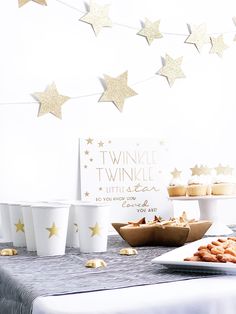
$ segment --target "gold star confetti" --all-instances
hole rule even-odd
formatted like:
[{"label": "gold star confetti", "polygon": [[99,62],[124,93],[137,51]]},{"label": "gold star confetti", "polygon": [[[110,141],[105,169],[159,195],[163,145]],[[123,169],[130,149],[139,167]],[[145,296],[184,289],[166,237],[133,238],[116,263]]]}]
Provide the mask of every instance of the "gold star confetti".
[{"label": "gold star confetti", "polygon": [[20,219],[19,219],[17,224],[15,224],[16,228],[16,232],[20,231],[24,232],[24,225],[21,221]]},{"label": "gold star confetti", "polygon": [[146,39],[149,45],[153,42],[154,39],[162,38],[163,36],[160,32],[159,30],[160,20],[153,22],[152,22],[147,19],[145,19],[144,27],[136,34],[146,37]]},{"label": "gold star confetti", "polygon": [[98,144],[99,147],[103,147],[104,144],[101,140]]},{"label": "gold star confetti", "polygon": [[165,65],[159,70],[157,74],[161,75],[166,77],[170,86],[171,87],[174,83],[176,79],[181,78],[185,78],[185,76],[181,68],[183,57],[180,57],[176,59],[172,59],[169,55],[166,54],[165,63]]},{"label": "gold star confetti", "polygon": [[192,176],[195,175],[200,175],[201,173],[201,168],[196,165],[195,164],[194,168],[190,168],[192,172]]},{"label": "gold star confetti", "polygon": [[[18,6],[21,7],[30,1],[32,1],[30,0],[18,0]],[[46,0],[32,0],[33,1],[39,4],[43,5],[47,5]]]},{"label": "gold star confetti", "polygon": [[89,228],[92,232],[91,237],[95,236],[96,235],[101,235],[101,229],[99,225],[98,224],[97,222],[94,227],[89,227]]},{"label": "gold star confetti", "polygon": [[75,232],[78,233],[79,231],[78,224],[76,223],[74,223],[75,228]]},{"label": "gold star confetti", "polygon": [[88,155],[89,153],[89,151],[85,151],[85,155]]},{"label": "gold star confetti", "polygon": [[88,166],[86,165],[84,165],[85,170]]},{"label": "gold star confetti", "polygon": [[210,36],[211,42],[211,44],[212,46],[210,50],[210,53],[215,53],[220,57],[224,56],[223,55],[224,50],[228,48],[230,48],[224,43],[224,39],[222,34],[215,38],[211,37]]},{"label": "gold star confetti", "polygon": [[91,161],[89,162],[93,162],[93,159],[92,158],[88,159]]},{"label": "gold star confetti", "polygon": [[106,101],[110,101],[114,103],[118,109],[118,110],[122,112],[124,104],[125,99],[129,97],[131,97],[136,95],[138,94],[127,85],[128,73],[128,71],[127,71],[115,78],[105,75],[104,76],[105,83],[107,88],[106,89],[99,100],[99,102]]},{"label": "gold star confetti", "polygon": [[85,192],[84,194],[87,198],[90,194],[89,192]]},{"label": "gold star confetti", "polygon": [[34,97],[38,100],[40,104],[38,116],[44,115],[45,114],[50,113],[61,119],[62,118],[61,111],[61,106],[70,98],[67,96],[60,95],[57,90],[56,87],[55,83],[53,83],[47,87],[45,91],[46,92],[38,92],[33,94]]},{"label": "gold star confetti", "polygon": [[111,5],[107,5],[101,6],[95,3],[95,1],[91,0],[90,3],[90,5],[89,12],[83,16],[80,20],[81,21],[85,22],[91,25],[93,29],[96,37],[103,27],[110,27],[112,26],[112,22],[110,18],[108,16],[109,6]]},{"label": "gold star confetti", "polygon": [[56,226],[54,222],[53,221],[52,227],[51,227],[45,229],[49,231],[49,237],[50,239],[53,235],[57,236],[59,231],[59,228],[57,227]]},{"label": "gold star confetti", "polygon": [[207,28],[205,23],[199,25],[198,26],[194,25],[191,28],[191,32],[187,39],[186,38],[185,43],[187,43],[194,44],[199,52],[202,48],[204,44],[206,44],[210,42],[210,38],[208,34],[207,33]]},{"label": "gold star confetti", "polygon": [[86,138],[87,144],[93,144],[93,139],[89,138],[87,140]]},{"label": "gold star confetti", "polygon": [[175,178],[179,178],[181,175],[181,171],[180,171],[175,168],[171,173],[174,179]]}]

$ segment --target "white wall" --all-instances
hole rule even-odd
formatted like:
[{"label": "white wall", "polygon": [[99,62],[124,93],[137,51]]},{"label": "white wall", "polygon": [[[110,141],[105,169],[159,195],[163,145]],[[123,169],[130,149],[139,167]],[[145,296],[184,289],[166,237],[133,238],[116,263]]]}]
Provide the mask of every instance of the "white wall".
[{"label": "white wall", "polygon": [[[0,199],[13,199],[75,198],[77,194],[78,138],[91,136],[138,137],[154,137],[163,138],[167,141],[169,149],[169,167],[165,171],[169,172],[174,167],[185,169],[186,178],[190,173],[188,169],[196,163],[204,163],[215,167],[219,162],[236,167],[236,156],[234,138],[236,131],[236,83],[235,79],[236,67],[236,44],[233,40],[235,27],[231,19],[236,13],[236,2],[232,0],[225,1],[205,0],[192,1],[186,0],[111,0],[110,16],[113,22],[127,25],[132,28],[115,25],[111,28],[104,28],[96,38],[90,25],[78,21],[85,11],[85,3],[81,0],[63,0],[69,5],[78,9],[70,8],[55,0],[48,0],[48,7],[31,2],[18,9],[17,0],[9,0],[0,2],[0,143],[1,147],[0,160]],[[120,113],[112,103],[97,102],[103,90],[100,80],[104,73],[115,77],[125,71],[129,70],[129,84],[139,95],[126,100],[123,113]],[[225,41],[230,47],[221,60],[217,55],[208,53],[211,45],[206,45],[200,55],[193,45],[183,43],[189,33],[186,24],[200,24],[206,22],[210,33],[232,32],[225,35]],[[60,93],[74,98],[63,105],[62,110],[63,119],[59,120],[50,114],[37,118],[38,105],[30,95],[35,92],[43,91],[54,80]],[[162,67],[161,59],[167,53],[175,58],[184,56],[182,68],[187,79],[178,79],[171,89],[165,78],[154,74]],[[160,30],[165,33],[179,33],[187,36],[166,35],[149,46],[144,37],[135,35],[146,17],[153,21],[161,18]],[[236,222],[235,200],[223,204],[224,210],[223,219],[229,222]],[[91,97],[77,98],[77,96],[96,93]],[[184,204],[185,209],[196,205]],[[107,1],[97,1],[102,5]]]}]

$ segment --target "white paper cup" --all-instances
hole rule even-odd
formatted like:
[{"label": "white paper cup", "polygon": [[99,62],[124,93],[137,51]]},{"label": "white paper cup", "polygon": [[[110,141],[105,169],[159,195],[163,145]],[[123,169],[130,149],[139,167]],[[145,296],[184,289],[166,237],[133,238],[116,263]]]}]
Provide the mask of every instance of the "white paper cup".
[{"label": "white paper cup", "polygon": [[11,225],[11,229],[12,235],[13,245],[17,247],[24,247],[26,246],[26,242],[24,226],[23,214],[22,213],[21,206],[18,202],[18,204],[9,204],[10,221]]},{"label": "white paper cup", "polygon": [[79,234],[80,250],[82,253],[99,252],[105,252],[107,249],[107,243],[109,223],[110,208],[110,204],[82,203],[75,206],[78,214]]},{"label": "white paper cup", "polygon": [[69,209],[69,205],[58,204],[54,204],[44,203],[46,204],[32,205],[32,209],[34,229],[36,243],[37,255],[42,256],[60,255],[64,255],[65,253],[66,238],[68,221]]},{"label": "white paper cup", "polygon": [[56,200],[52,203],[66,204],[70,206],[69,213],[68,223],[67,234],[66,243],[66,247],[75,248],[79,248],[79,243],[78,224],[78,216],[75,204],[76,205],[81,203],[81,201],[71,200]]},{"label": "white paper cup", "polygon": [[1,219],[2,237],[4,242],[12,242],[12,238],[11,225],[9,209],[8,203],[0,203],[0,209]]},{"label": "white paper cup", "polygon": [[26,246],[28,251],[36,251],[36,246],[33,221],[32,209],[30,204],[28,205],[24,204],[26,205],[22,205],[22,209],[24,224],[25,228]]}]

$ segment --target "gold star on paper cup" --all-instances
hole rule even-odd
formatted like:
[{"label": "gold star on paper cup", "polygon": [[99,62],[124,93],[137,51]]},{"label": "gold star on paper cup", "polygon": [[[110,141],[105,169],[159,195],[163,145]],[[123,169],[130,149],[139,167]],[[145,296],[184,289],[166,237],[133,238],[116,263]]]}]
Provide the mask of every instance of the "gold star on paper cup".
[{"label": "gold star on paper cup", "polygon": [[230,48],[224,43],[224,39],[222,34],[215,38],[211,37],[210,36],[211,42],[211,44],[212,46],[210,50],[210,53],[215,53],[220,57],[224,56],[223,55],[224,50],[228,48]]},{"label": "gold star on paper cup", "polygon": [[20,232],[18,231],[24,232],[24,225],[19,218],[18,223],[15,224],[16,228],[16,232]]},{"label": "gold star on paper cup", "polygon": [[181,175],[181,171],[180,171],[175,168],[171,173],[174,179],[175,178],[179,178]]},{"label": "gold star on paper cup", "polygon": [[18,0],[18,6],[21,7],[27,3],[31,1],[33,1],[39,4],[43,5],[47,5],[46,0]]},{"label": "gold star on paper cup", "polygon": [[145,37],[149,45],[153,42],[154,39],[162,38],[163,36],[160,32],[159,30],[160,20],[153,22],[152,22],[147,19],[145,19],[144,27],[137,33],[138,35],[143,36]]},{"label": "gold star on paper cup", "polygon": [[54,222],[53,222],[52,226],[48,228],[45,229],[48,231],[49,231],[49,237],[50,239],[53,235],[57,236],[59,231],[59,228],[57,227],[56,226]]},{"label": "gold star on paper cup", "polygon": [[98,224],[97,222],[94,227],[89,227],[89,228],[92,232],[91,237],[92,237],[96,235],[99,235],[97,236],[101,235],[101,229],[99,225]]},{"label": "gold star on paper cup", "polygon": [[199,52],[202,48],[204,44],[206,44],[210,42],[210,38],[208,34],[207,33],[207,28],[205,23],[198,25],[194,25],[189,28],[191,28],[191,32],[187,39],[186,38],[185,43],[187,43],[194,44]]},{"label": "gold star on paper cup", "polygon": [[112,26],[112,22],[110,18],[108,16],[109,10],[109,6],[111,5],[104,5],[102,6],[95,3],[96,2],[91,0],[90,3],[89,12],[83,16],[80,20],[81,21],[85,22],[91,25],[93,29],[96,37],[103,27],[110,27]]},{"label": "gold star on paper cup", "polygon": [[40,104],[38,115],[39,116],[41,116],[45,114],[50,113],[61,119],[62,117],[61,110],[61,106],[70,98],[67,96],[60,95],[57,90],[55,83],[53,83],[47,87],[45,91],[46,92],[37,92],[32,95],[37,99]]},{"label": "gold star on paper cup", "polygon": [[176,79],[181,78],[185,78],[185,76],[181,68],[183,57],[180,57],[176,59],[171,58],[167,53],[166,56],[165,61],[164,59],[165,64],[158,72],[157,74],[161,75],[166,77],[170,86],[171,87],[174,83]]},{"label": "gold star on paper cup", "polygon": [[201,173],[201,168],[196,165],[192,168],[190,168],[192,172],[192,176],[196,175],[200,175]]},{"label": "gold star on paper cup", "polygon": [[129,97],[131,97],[137,95],[137,93],[127,85],[128,75],[128,71],[127,71],[115,78],[111,77],[107,75],[104,75],[105,85],[106,83],[106,89],[99,100],[99,102],[107,102],[105,101],[113,102],[116,106],[120,112],[122,112],[124,104],[125,99]]}]

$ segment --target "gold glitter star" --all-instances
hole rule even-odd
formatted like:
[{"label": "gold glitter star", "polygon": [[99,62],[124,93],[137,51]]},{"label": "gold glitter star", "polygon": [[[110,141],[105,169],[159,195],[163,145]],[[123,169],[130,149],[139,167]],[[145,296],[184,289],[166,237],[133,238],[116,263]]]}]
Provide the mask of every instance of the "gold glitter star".
[{"label": "gold glitter star", "polygon": [[95,3],[95,1],[91,0],[90,3],[90,5],[89,12],[83,16],[80,20],[81,21],[85,22],[91,25],[93,29],[96,37],[103,27],[110,27],[112,26],[112,22],[110,18],[108,16],[109,6],[111,5],[107,5],[101,6]]},{"label": "gold glitter star", "polygon": [[179,178],[181,175],[181,171],[180,171],[175,168],[171,173],[174,179],[175,178]]},{"label": "gold glitter star", "polygon": [[86,138],[87,144],[93,144],[93,139],[89,138],[87,140]]},{"label": "gold glitter star", "polygon": [[107,88],[99,100],[99,102],[106,101],[110,101],[114,103],[118,109],[118,110],[122,112],[124,104],[125,99],[129,97],[131,97],[136,95],[138,94],[127,85],[128,73],[128,71],[127,71],[115,78],[113,78],[107,75],[104,75],[104,77],[105,83]]},{"label": "gold glitter star", "polygon": [[59,228],[57,227],[56,226],[54,222],[53,221],[52,227],[48,228],[45,229],[49,231],[49,237],[50,239],[53,235],[57,236],[59,231]]},{"label": "gold glitter star", "polygon": [[85,192],[84,194],[87,198],[90,194],[89,192]]},{"label": "gold glitter star", "polygon": [[169,55],[166,54],[165,63],[165,65],[159,70],[157,74],[161,75],[166,77],[170,86],[171,87],[174,83],[176,79],[181,78],[185,78],[185,76],[181,68],[183,57],[180,57],[176,59],[172,59]]},{"label": "gold glitter star", "polygon": [[96,235],[101,235],[101,229],[99,225],[98,224],[97,222],[94,227],[89,227],[89,228],[92,232],[91,237],[95,236]]},{"label": "gold glitter star", "polygon": [[146,37],[146,39],[149,45],[153,42],[154,39],[162,38],[163,36],[159,31],[160,20],[153,22],[149,21],[146,17],[144,25],[144,27],[136,34]]},{"label": "gold glitter star", "polygon": [[205,23],[199,25],[198,26],[194,25],[191,28],[191,32],[187,39],[186,38],[185,43],[187,43],[194,44],[199,52],[202,48],[204,44],[206,44],[210,42],[210,38],[208,34],[207,33],[207,28]]},{"label": "gold glitter star", "polygon": [[75,228],[75,232],[78,233],[79,231],[78,224],[76,223],[74,223]]},{"label": "gold glitter star", "polygon": [[33,94],[34,97],[39,101],[40,105],[38,115],[39,116],[49,113],[50,113],[61,119],[62,118],[61,111],[61,106],[70,98],[67,96],[60,95],[57,90],[56,87],[55,83],[53,83],[47,87],[45,91],[46,92],[38,92]]},{"label": "gold glitter star", "polygon": [[[18,0],[18,6],[21,7],[30,1],[32,1],[30,0]],[[32,0],[33,1],[39,4],[43,5],[47,5],[46,0]]]},{"label": "gold glitter star", "polygon": [[224,43],[224,39],[222,34],[215,38],[211,37],[210,36],[211,42],[211,44],[212,46],[210,50],[210,53],[215,53],[220,57],[224,56],[223,55],[224,50],[228,48],[230,48]]},{"label": "gold glitter star", "polygon": [[20,219],[19,219],[17,224],[15,224],[16,228],[16,232],[20,231],[24,232],[24,225],[21,221]]},{"label": "gold glitter star", "polygon": [[103,147],[104,144],[101,140],[98,144],[99,147]]},{"label": "gold glitter star", "polygon": [[201,173],[201,168],[196,165],[195,164],[194,168],[190,168],[192,172],[192,176],[195,175],[200,175]]}]

